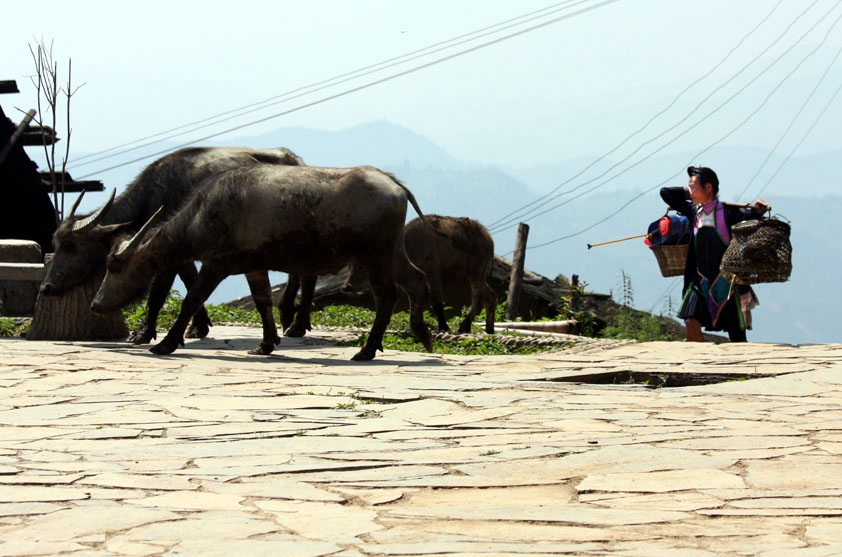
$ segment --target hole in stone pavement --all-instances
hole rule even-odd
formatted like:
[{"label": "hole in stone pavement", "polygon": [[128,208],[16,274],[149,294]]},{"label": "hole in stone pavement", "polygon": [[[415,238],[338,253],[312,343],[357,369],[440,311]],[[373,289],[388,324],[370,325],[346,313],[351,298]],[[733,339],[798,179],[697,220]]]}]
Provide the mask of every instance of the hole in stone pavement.
[{"label": "hole in stone pavement", "polygon": [[661,388],[705,385],[729,382],[736,382],[778,376],[786,373],[770,373],[759,375],[747,375],[716,373],[654,373],[625,370],[616,372],[598,373],[543,379],[547,381],[592,384],[640,386],[646,388]]}]

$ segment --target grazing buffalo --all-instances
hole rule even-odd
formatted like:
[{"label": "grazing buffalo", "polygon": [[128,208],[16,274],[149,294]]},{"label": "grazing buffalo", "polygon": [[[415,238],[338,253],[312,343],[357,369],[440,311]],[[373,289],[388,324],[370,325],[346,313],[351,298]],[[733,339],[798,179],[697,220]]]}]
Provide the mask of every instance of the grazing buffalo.
[{"label": "grazing buffalo", "polygon": [[[488,334],[494,334],[494,320],[496,305],[496,296],[492,288],[487,283],[494,257],[494,246],[492,237],[483,225],[472,219],[433,215],[426,215],[423,219],[417,218],[407,224],[405,231],[405,246],[411,261],[425,273],[432,300],[432,306],[440,331],[450,331],[444,313],[442,284],[468,284],[471,291],[471,308],[458,329],[460,333],[470,332],[472,323],[482,306],[486,311],[485,329]],[[364,280],[362,269],[354,267],[343,288],[346,293],[356,291]]]},{"label": "grazing buffalo", "polygon": [[[263,164],[299,166],[305,164],[298,156],[285,148],[261,149],[234,147],[205,148],[195,147],[178,150],[148,165],[117,199],[112,195],[106,204],[91,215],[76,216],[77,201],[68,217],[61,222],[53,237],[54,254],[50,268],[41,285],[41,293],[50,296],[59,296],[85,281],[94,274],[104,272],[107,256],[115,240],[122,235],[136,233],[159,208],[163,208],[161,217],[166,220],[179,209],[194,193],[198,184],[207,177],[236,167]],[[158,315],[172,286],[176,272],[188,288],[198,274],[193,262],[185,262],[180,266],[155,276],[149,293],[147,318],[138,331],[131,334],[128,341],[137,344],[147,343],[156,337],[156,324]],[[211,323],[203,307],[198,310],[188,336],[201,338],[207,335]]]},{"label": "grazing buffalo", "polygon": [[368,269],[377,315],[367,341],[353,360],[371,360],[381,345],[397,296],[396,284],[407,292],[411,306],[411,329],[428,350],[432,350],[432,338],[423,318],[424,274],[409,261],[404,244],[404,226],[408,201],[421,214],[412,193],[392,175],[371,167],[333,168],[258,165],[234,169],[204,180],[191,200],[169,220],[155,230],[144,228],[131,239],[114,246],[108,260],[106,276],[91,306],[99,314],[121,307],[141,291],[151,277],[198,259],[203,264],[182,303],[181,313],[164,339],[150,349],[155,353],[167,355],[183,344],[187,322],[226,276],[245,273],[263,323],[263,341],[253,352],[268,354],[280,341],[272,314],[271,291],[268,280],[254,280],[254,276],[266,277],[265,270],[276,270],[303,277],[334,273],[346,265],[358,263]]}]

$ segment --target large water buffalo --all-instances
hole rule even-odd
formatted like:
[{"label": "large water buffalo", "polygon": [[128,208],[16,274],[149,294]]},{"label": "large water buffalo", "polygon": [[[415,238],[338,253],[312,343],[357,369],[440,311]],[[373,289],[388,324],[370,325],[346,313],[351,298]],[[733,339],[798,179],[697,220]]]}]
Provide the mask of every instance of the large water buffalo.
[{"label": "large water buffalo", "polygon": [[[301,166],[305,163],[289,149],[256,149],[241,147],[190,147],[173,152],[148,165],[119,197],[114,199],[113,194],[105,205],[92,214],[85,216],[74,215],[79,199],[72,209],[70,215],[61,222],[53,237],[54,254],[50,268],[41,286],[41,293],[50,296],[59,296],[88,279],[91,275],[104,271],[107,256],[115,240],[120,236],[137,232],[158,209],[163,207],[161,218],[167,219],[181,207],[193,194],[198,184],[207,177],[236,167],[260,164]],[[147,318],[137,331],[131,334],[128,341],[137,344],[147,343],[156,337],[156,324],[158,315],[177,273],[188,288],[198,274],[193,262],[186,263],[155,276],[149,292]],[[188,336],[201,338],[207,335],[211,323],[203,306],[197,312]]]},{"label": "large water buffalo", "polygon": [[191,317],[227,275],[246,273],[256,306],[263,320],[263,339],[257,351],[268,354],[280,341],[272,314],[271,291],[268,281],[253,281],[255,274],[265,276],[265,270],[276,270],[303,277],[334,273],[346,265],[360,263],[369,271],[376,312],[370,335],[353,360],[371,360],[379,349],[397,297],[397,285],[406,291],[411,303],[411,329],[428,350],[432,349],[432,337],[423,320],[424,274],[409,261],[404,244],[404,226],[408,201],[420,216],[421,212],[411,192],[393,176],[373,167],[333,168],[258,165],[234,169],[204,180],[191,200],[167,222],[153,230],[142,229],[132,238],[114,247],[108,259],[106,276],[92,304],[92,310],[100,314],[122,306],[140,292],[151,277],[198,259],[203,265],[182,302],[181,313],[164,339],[150,349],[155,353],[168,354],[184,343],[184,332]]},{"label": "large water buffalo", "polygon": [[[494,320],[496,305],[496,296],[492,288],[487,283],[494,257],[494,246],[492,237],[482,224],[472,219],[427,214],[423,219],[417,218],[408,223],[405,230],[405,243],[407,252],[412,262],[424,271],[432,299],[432,309],[437,318],[439,330],[450,331],[444,314],[443,283],[469,285],[471,292],[471,308],[457,330],[461,333],[470,332],[472,323],[482,306],[486,311],[485,329],[488,334],[494,334]],[[358,289],[365,280],[364,269],[355,266],[342,289],[348,293]]]}]

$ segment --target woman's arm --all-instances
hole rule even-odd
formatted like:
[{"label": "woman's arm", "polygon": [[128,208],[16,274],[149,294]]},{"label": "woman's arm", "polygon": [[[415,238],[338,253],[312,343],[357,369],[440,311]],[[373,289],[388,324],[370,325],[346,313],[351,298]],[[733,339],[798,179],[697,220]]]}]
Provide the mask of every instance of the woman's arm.
[{"label": "woman's arm", "polygon": [[663,201],[672,209],[689,218],[693,217],[693,206],[690,197],[689,191],[683,187],[665,187],[660,190],[660,195]]}]

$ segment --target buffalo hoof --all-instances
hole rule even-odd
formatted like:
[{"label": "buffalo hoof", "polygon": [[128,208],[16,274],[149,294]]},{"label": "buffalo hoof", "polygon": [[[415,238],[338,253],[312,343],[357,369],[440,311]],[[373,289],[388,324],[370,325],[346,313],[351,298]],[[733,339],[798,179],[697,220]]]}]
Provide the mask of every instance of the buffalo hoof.
[{"label": "buffalo hoof", "polygon": [[420,340],[424,346],[428,353],[433,351],[433,343],[432,336],[429,330],[427,330],[424,335],[421,336]]},{"label": "buffalo hoof", "polygon": [[148,344],[152,340],[157,338],[156,332],[154,330],[150,331],[145,329],[141,329],[130,334],[126,341],[131,344],[134,345]]},{"label": "buffalo hoof", "polygon": [[173,353],[179,345],[183,346],[185,344],[182,342],[170,342],[165,339],[157,344],[149,348],[150,352],[160,355],[165,355]]},{"label": "buffalo hoof", "polygon": [[255,348],[248,351],[248,354],[253,355],[267,355],[271,354],[274,350],[274,345],[279,345],[281,341],[277,336],[274,342],[262,342]]},{"label": "buffalo hoof", "polygon": [[284,336],[296,338],[305,337],[306,333],[309,328],[300,325],[294,322],[291,326],[284,330]]},{"label": "buffalo hoof", "polygon": [[200,324],[192,323],[188,328],[185,334],[186,338],[190,338],[201,339],[207,337],[209,333],[209,326],[204,323],[198,323]]},{"label": "buffalo hoof", "polygon": [[364,348],[351,358],[352,361],[369,361],[374,359],[375,355],[375,350],[364,347]]}]

